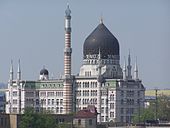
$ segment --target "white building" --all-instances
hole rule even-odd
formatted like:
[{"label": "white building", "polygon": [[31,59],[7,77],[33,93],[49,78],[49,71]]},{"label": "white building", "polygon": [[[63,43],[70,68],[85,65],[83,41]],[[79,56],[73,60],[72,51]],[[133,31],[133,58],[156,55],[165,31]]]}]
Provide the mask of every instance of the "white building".
[{"label": "white building", "polygon": [[8,88],[6,91],[6,100],[8,104],[6,106],[6,113],[23,113],[25,107],[34,107],[37,112],[45,110],[49,110],[56,114],[63,114],[77,111],[85,108],[89,105],[93,105],[97,108],[98,116],[98,122],[109,122],[109,121],[125,123],[126,122],[131,122],[132,116],[140,111],[144,106],[144,95],[145,89],[141,81],[138,77],[138,68],[136,63],[134,67],[134,76],[132,77],[131,69],[132,71],[130,52],[128,58],[128,65],[124,64],[122,72],[120,61],[119,42],[114,36],[107,28],[104,24],[102,20],[98,26],[94,30],[86,39],[84,43],[83,50],[83,63],[81,67],[78,75],[71,75],[71,31],[71,12],[68,6],[66,11],[65,38],[64,63],[65,61],[64,72],[65,72],[63,77],[59,79],[50,79],[48,70],[44,68],[40,71],[40,75],[39,80],[35,81],[21,80],[21,76],[20,61],[18,66],[17,79],[13,79],[13,65],[11,62],[10,77],[8,84]]}]

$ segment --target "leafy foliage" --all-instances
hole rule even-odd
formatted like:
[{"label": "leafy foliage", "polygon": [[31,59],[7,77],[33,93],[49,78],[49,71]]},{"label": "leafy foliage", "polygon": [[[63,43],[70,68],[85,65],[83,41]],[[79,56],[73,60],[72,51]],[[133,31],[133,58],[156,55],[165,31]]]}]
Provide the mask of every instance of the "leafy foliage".
[{"label": "leafy foliage", "polygon": [[[157,110],[157,119],[164,120],[170,120],[170,98],[167,96],[163,95],[159,95],[158,97],[157,104],[158,109]],[[150,106],[149,107],[144,109],[145,110],[140,111],[140,113],[135,114],[133,118],[133,122],[136,123],[145,122],[147,120],[154,120],[156,117],[156,100],[150,102]]]},{"label": "leafy foliage", "polygon": [[149,120],[150,120],[154,119],[154,115],[153,111],[149,108],[147,108],[143,110],[140,112],[140,115],[139,113],[135,115],[134,114],[133,121],[135,123],[146,122],[144,121]]},{"label": "leafy foliage", "polygon": [[41,113],[38,113],[34,112],[33,108],[26,108],[23,115],[21,117],[21,121],[19,127],[20,128],[56,128],[55,120],[53,116],[45,112]]},{"label": "leafy foliage", "polygon": [[158,97],[158,118],[161,119],[165,119],[170,120],[170,98],[164,95],[160,95],[162,96]]}]

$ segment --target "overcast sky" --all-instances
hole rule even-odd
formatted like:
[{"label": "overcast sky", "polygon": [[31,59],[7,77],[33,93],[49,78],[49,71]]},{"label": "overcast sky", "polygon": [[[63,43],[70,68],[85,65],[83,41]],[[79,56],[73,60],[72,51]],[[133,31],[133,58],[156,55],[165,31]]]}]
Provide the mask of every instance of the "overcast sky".
[{"label": "overcast sky", "polygon": [[99,23],[99,20],[102,14],[104,23],[118,40],[120,45],[120,49],[121,65],[123,65],[124,56],[127,56],[130,48],[132,59],[132,65],[134,65],[136,55],[138,59],[139,76],[146,88],[170,88],[170,12],[170,0],[130,0],[126,1],[122,0],[86,0],[82,1],[78,0],[34,0],[0,0],[0,61],[0,82],[8,83],[9,75],[10,60],[13,59],[14,63],[14,71],[16,75],[18,59],[21,59],[22,77],[25,80],[37,80],[39,76],[39,72],[44,66],[50,71],[50,77],[58,77],[63,74],[63,60],[64,38],[64,19],[65,11],[68,1],[72,12],[72,44],[73,52],[72,57],[73,59],[72,64],[73,74],[78,74],[82,62],[83,44],[85,39],[96,27]]}]

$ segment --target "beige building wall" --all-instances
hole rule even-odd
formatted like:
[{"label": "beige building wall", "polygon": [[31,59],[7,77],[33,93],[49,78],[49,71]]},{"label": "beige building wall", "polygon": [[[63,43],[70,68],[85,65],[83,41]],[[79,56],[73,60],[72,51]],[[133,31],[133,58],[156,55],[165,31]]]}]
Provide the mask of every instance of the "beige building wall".
[{"label": "beige building wall", "polygon": [[9,116],[10,124],[10,128],[17,128],[18,119],[18,115],[14,114],[10,114]]},{"label": "beige building wall", "polygon": [[96,128],[96,121],[97,123],[96,118],[76,118],[73,120],[73,124],[75,128]]},{"label": "beige building wall", "polygon": [[16,114],[2,114],[1,112],[0,117],[0,128],[17,128],[18,124],[18,119],[19,121],[20,116]]}]

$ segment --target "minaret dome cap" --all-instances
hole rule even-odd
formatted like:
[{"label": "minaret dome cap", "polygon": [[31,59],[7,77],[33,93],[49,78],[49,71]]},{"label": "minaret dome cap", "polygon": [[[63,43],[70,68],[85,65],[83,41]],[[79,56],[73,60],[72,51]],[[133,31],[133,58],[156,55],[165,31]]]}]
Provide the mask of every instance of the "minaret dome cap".
[{"label": "minaret dome cap", "polygon": [[68,17],[69,17],[71,13],[71,11],[69,7],[69,4],[67,4],[67,8],[65,12],[67,18]]},{"label": "minaret dome cap", "polygon": [[48,75],[49,73],[47,69],[44,68],[40,71],[40,75]]}]

